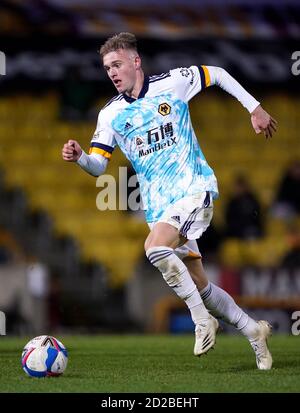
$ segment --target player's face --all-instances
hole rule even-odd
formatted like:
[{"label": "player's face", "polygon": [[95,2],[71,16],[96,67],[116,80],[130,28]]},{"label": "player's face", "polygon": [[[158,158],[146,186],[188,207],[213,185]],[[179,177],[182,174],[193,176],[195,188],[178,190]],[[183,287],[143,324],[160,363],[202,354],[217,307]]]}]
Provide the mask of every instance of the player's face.
[{"label": "player's face", "polygon": [[119,93],[131,93],[134,87],[137,80],[137,71],[140,67],[140,59],[134,51],[122,49],[118,49],[120,50],[110,52],[103,56],[103,62],[104,68],[109,76],[116,88]]}]

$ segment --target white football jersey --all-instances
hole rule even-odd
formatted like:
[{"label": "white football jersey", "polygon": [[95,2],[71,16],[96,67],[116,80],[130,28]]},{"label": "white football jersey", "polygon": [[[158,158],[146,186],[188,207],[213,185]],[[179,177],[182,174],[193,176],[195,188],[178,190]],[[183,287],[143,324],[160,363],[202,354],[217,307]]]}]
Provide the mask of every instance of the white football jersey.
[{"label": "white football jersey", "polygon": [[202,152],[192,126],[189,112],[188,103],[192,97],[210,84],[209,69],[205,66],[192,66],[188,68],[178,68],[156,76],[145,77],[144,84],[137,100],[124,94],[120,94],[109,101],[107,105],[100,111],[96,130],[91,142],[90,153],[100,154],[109,159],[116,145],[118,145],[135,169],[138,179],[147,222],[154,222],[158,220],[169,205],[186,196],[192,195],[205,191],[210,191],[215,199],[218,195],[217,181]]}]

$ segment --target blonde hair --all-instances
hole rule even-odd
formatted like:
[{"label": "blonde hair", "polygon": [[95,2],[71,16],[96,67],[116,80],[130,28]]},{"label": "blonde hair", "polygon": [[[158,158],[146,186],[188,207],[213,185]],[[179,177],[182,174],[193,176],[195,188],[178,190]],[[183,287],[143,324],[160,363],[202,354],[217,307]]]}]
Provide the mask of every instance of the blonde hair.
[{"label": "blonde hair", "polygon": [[102,59],[107,53],[118,50],[119,49],[123,49],[132,50],[137,52],[137,41],[135,35],[131,33],[127,32],[122,32],[120,33],[115,35],[107,39],[105,43],[101,46],[99,53]]}]

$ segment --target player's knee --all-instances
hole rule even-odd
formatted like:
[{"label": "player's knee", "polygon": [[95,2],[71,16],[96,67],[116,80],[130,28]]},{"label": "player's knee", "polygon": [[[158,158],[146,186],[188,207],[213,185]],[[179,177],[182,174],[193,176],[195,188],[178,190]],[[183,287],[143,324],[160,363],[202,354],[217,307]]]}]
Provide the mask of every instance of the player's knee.
[{"label": "player's knee", "polygon": [[153,236],[150,235],[152,234],[150,234],[145,241],[144,246],[144,248],[147,256],[147,251],[151,248],[161,247],[162,246],[158,244]]},{"label": "player's knee", "polygon": [[146,250],[146,255],[149,260],[151,264],[158,268],[162,273],[164,273],[168,272],[169,264],[170,259],[173,254],[173,249],[171,248],[166,247],[162,246],[157,246],[159,247],[151,247]]},{"label": "player's knee", "polygon": [[155,238],[151,232],[146,239],[144,244],[144,248],[147,256],[147,250],[153,247],[159,247],[160,245],[156,242]]}]

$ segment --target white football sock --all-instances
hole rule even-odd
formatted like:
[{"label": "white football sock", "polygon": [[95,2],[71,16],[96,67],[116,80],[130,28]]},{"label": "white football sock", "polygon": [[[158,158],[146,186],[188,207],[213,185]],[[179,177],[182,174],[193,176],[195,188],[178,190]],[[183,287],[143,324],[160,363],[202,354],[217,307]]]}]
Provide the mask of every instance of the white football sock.
[{"label": "white football sock", "polygon": [[161,247],[152,247],[147,250],[146,254],[150,262],[162,273],[163,277],[169,286],[175,291],[178,296],[184,300],[190,310],[194,324],[198,324],[201,320],[209,318],[209,314],[203,303],[199,292],[189,273],[187,268],[181,260],[174,254],[174,250],[171,248],[159,246]]},{"label": "white football sock", "polygon": [[256,333],[257,329],[257,322],[250,317],[238,306],[230,295],[224,290],[214,284],[209,282],[207,286],[199,292],[206,307],[211,313],[212,315],[221,319],[237,328],[241,333],[250,338]]}]

